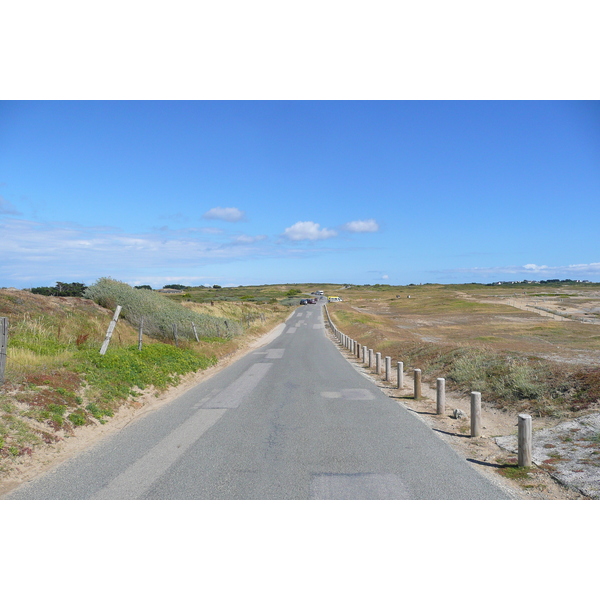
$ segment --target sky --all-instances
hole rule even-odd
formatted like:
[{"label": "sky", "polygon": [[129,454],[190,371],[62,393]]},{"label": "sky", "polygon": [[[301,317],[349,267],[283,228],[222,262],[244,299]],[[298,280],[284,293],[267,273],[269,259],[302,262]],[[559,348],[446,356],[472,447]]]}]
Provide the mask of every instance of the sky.
[{"label": "sky", "polygon": [[224,286],[314,282],[366,284],[455,283],[558,278],[600,280],[600,102],[585,101],[84,101],[2,101],[0,112],[0,286],[23,288],[75,281],[91,284],[105,275],[133,285],[148,284],[155,288],[171,283]]}]

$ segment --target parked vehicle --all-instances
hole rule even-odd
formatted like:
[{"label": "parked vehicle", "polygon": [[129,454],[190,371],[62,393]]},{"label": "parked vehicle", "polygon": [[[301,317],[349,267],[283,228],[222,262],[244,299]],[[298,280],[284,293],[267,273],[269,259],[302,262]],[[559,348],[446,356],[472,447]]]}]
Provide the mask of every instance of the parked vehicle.
[{"label": "parked vehicle", "polygon": [[301,300],[300,301],[300,305],[304,305],[308,304],[308,300],[307,299],[303,299]]},{"label": "parked vehicle", "polygon": [[338,296],[329,296],[328,298],[328,302],[340,302],[343,300]]}]

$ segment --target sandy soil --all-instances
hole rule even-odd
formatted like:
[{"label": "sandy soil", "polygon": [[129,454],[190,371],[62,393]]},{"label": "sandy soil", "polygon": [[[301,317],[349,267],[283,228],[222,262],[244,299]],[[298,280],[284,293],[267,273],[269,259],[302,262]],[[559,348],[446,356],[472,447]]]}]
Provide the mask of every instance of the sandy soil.
[{"label": "sandy soil", "polygon": [[280,334],[286,324],[279,324],[271,332],[256,338],[247,340],[236,352],[220,360],[218,364],[205,370],[190,374],[183,378],[179,385],[160,393],[151,388],[142,391],[141,395],[127,405],[122,406],[118,412],[103,425],[91,425],[75,429],[73,435],[47,447],[38,449],[30,456],[25,455],[17,458],[0,482],[0,498],[20,485],[35,478],[57,466],[103,439],[121,430],[132,422],[158,409],[171,402],[189,389],[212,376],[255,349],[267,344]]},{"label": "sandy soil", "polygon": [[[589,482],[600,475],[600,469],[592,466],[587,483],[582,480],[581,465],[576,456],[569,457],[566,452],[560,463],[563,474],[543,469],[536,465],[536,451],[539,462],[543,462],[544,451],[542,445],[550,443],[559,444],[564,433],[561,428],[556,429],[556,420],[539,418],[534,420],[534,465],[524,479],[512,479],[501,474],[510,472],[509,468],[516,460],[517,415],[495,409],[482,402],[482,423],[483,435],[479,438],[470,438],[470,399],[446,391],[446,409],[444,415],[436,415],[436,390],[423,383],[421,399],[415,400],[413,396],[413,378],[405,372],[403,389],[398,390],[395,372],[390,382],[383,380],[384,375],[379,375],[341,346],[341,351],[354,366],[373,380],[383,392],[404,406],[432,428],[435,432],[485,476],[499,484],[517,499],[532,500],[580,500],[594,498],[592,491],[596,481]],[[465,416],[457,419],[452,416],[455,409],[462,411]],[[579,473],[578,478],[568,478],[565,474]],[[498,444],[497,437],[503,442],[503,448]],[[596,421],[600,427],[600,418]]]}]

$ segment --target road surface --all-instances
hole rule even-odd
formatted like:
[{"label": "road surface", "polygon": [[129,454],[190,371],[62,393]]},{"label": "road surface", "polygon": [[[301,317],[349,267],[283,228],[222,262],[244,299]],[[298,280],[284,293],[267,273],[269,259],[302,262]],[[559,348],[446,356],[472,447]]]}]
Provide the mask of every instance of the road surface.
[{"label": "road surface", "polygon": [[165,407],[138,420],[69,461],[7,495],[6,499],[444,499],[510,499],[508,494],[478,472],[415,416],[382,392],[372,380],[347,361],[326,334],[321,304],[299,307],[269,344],[259,348],[190,390]]}]

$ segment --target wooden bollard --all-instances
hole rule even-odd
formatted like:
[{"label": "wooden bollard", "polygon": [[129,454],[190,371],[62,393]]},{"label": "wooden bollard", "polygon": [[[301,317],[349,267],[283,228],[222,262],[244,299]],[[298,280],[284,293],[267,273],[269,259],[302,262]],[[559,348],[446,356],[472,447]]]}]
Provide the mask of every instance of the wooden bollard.
[{"label": "wooden bollard", "polygon": [[403,362],[399,361],[397,364],[397,385],[398,389],[402,389],[404,386],[404,366]]},{"label": "wooden bollard", "polygon": [[437,410],[436,411],[439,416],[445,414],[445,378],[437,378],[436,397]]},{"label": "wooden bollard", "polygon": [[414,386],[414,399],[420,398],[422,394],[422,380],[421,378],[422,374],[421,369],[414,369],[414,380],[413,378]]},{"label": "wooden bollard", "polygon": [[387,356],[385,358],[385,379],[386,381],[390,381],[391,375],[391,357]]},{"label": "wooden bollard", "polygon": [[357,342],[356,345],[355,350],[356,348],[356,356],[359,360],[361,356],[361,344]]},{"label": "wooden bollard", "polygon": [[381,374],[381,353],[379,352],[378,351],[375,355],[376,361],[375,359],[375,364],[376,374]]},{"label": "wooden bollard", "polygon": [[532,419],[530,415],[522,414],[518,414],[518,467],[528,467],[532,466]]},{"label": "wooden bollard", "polygon": [[471,437],[480,437],[481,433],[481,392],[471,392]]}]

